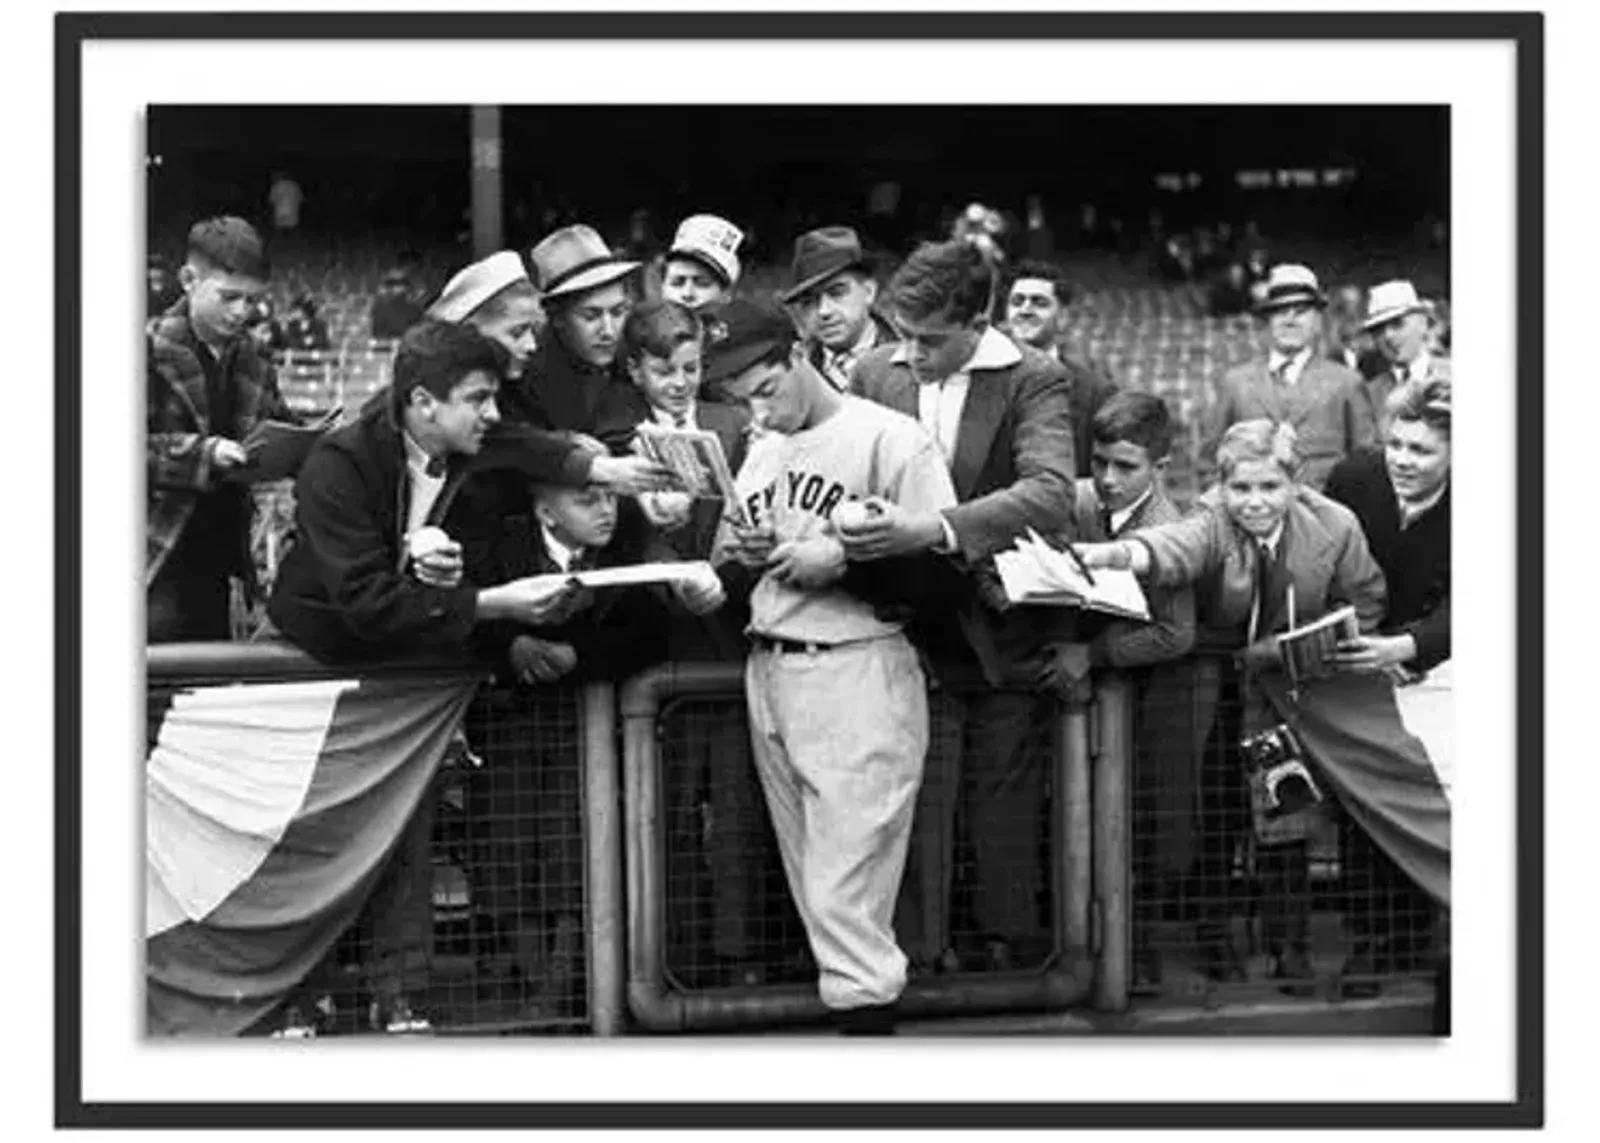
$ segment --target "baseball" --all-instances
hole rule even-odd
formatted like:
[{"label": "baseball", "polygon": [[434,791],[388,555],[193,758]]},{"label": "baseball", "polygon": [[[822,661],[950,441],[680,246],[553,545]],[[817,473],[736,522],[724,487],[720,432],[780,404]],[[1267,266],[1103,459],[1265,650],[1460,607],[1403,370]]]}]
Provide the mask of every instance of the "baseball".
[{"label": "baseball", "polygon": [[857,530],[865,526],[874,513],[868,505],[859,501],[848,501],[840,506],[835,515],[835,521],[839,529],[846,532]]},{"label": "baseball", "polygon": [[671,490],[654,493],[654,505],[658,512],[664,516],[673,517],[687,515],[691,508],[693,501],[688,492]]},{"label": "baseball", "polygon": [[418,529],[407,537],[408,550],[412,559],[417,559],[435,552],[454,547],[454,543],[442,529],[432,526],[427,526]]}]

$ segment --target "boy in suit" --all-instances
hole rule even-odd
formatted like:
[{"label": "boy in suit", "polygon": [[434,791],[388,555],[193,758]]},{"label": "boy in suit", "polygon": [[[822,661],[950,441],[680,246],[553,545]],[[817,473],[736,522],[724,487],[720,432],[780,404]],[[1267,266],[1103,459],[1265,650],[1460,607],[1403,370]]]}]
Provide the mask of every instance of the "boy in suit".
[{"label": "boy in suit", "polygon": [[[498,749],[490,725],[472,736],[485,744],[485,766],[470,789],[468,815],[481,826],[477,889],[502,938],[508,942],[531,1009],[539,1010],[545,1001],[568,1004],[580,985],[574,974],[582,931],[583,817],[581,773],[567,750],[531,762],[520,752]],[[501,682],[544,687],[624,680],[665,656],[665,598],[653,587],[579,589],[536,627],[510,622],[491,624],[479,633],[478,647],[494,663]],[[468,551],[488,560],[489,567],[467,567],[468,577],[492,581],[501,576],[569,575],[592,569],[674,558],[631,500],[621,500],[607,488],[570,478],[535,482],[532,491],[533,518],[507,519],[492,546],[470,545]],[[706,580],[673,584],[676,603],[693,612],[711,611],[723,601],[720,583],[708,572]]]},{"label": "boy in suit", "polygon": [[[1112,620],[1101,624],[1086,642],[1065,639],[1048,646],[1040,684],[1066,699],[1074,687],[1086,685],[1090,667],[1126,670],[1134,686],[1137,753],[1133,773],[1133,868],[1136,881],[1133,942],[1135,988],[1159,983],[1159,964],[1149,937],[1164,897],[1189,871],[1194,843],[1198,761],[1206,729],[1194,727],[1190,707],[1193,669],[1187,657],[1195,642],[1194,590],[1186,585],[1173,588],[1150,587],[1151,623]],[[1174,429],[1166,403],[1151,394],[1130,391],[1114,394],[1092,419],[1091,479],[1077,482],[1074,537],[1091,543],[1118,539],[1138,529],[1178,521],[1182,515],[1166,496],[1164,480]]]},{"label": "boy in suit", "polygon": [[1330,470],[1345,455],[1372,442],[1376,431],[1366,408],[1361,376],[1349,367],[1327,360],[1315,351],[1327,302],[1314,273],[1305,266],[1285,264],[1272,267],[1258,311],[1267,321],[1272,345],[1267,358],[1239,365],[1224,374],[1210,415],[1205,445],[1198,460],[1200,487],[1205,488],[1216,474],[1214,458],[1224,433],[1235,423],[1263,418],[1293,426],[1304,466],[1299,482],[1320,491]]}]

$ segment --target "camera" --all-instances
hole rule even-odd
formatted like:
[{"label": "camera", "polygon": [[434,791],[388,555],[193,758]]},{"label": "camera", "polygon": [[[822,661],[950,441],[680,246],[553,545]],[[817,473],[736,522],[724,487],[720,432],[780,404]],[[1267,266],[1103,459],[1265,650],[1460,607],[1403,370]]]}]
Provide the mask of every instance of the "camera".
[{"label": "camera", "polygon": [[1279,725],[1243,738],[1240,743],[1241,756],[1252,788],[1253,800],[1264,818],[1270,821],[1309,808],[1322,800],[1322,794],[1303,759],[1298,743],[1288,725]]}]

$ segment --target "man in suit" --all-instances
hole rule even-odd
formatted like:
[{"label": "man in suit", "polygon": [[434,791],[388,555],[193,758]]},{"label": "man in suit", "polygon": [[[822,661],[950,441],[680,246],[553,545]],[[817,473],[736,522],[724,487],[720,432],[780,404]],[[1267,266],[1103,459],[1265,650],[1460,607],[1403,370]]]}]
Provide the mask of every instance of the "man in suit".
[{"label": "man in suit", "polygon": [[804,337],[810,342],[810,363],[841,392],[850,390],[850,375],[859,362],[875,348],[895,344],[898,338],[892,325],[873,309],[879,287],[855,230],[836,226],[817,229],[800,236],[795,244],[790,287],[780,297],[791,310]]},{"label": "man in suit", "polygon": [[1305,468],[1300,482],[1319,490],[1333,466],[1346,454],[1373,441],[1372,420],[1364,411],[1360,374],[1347,367],[1327,360],[1316,352],[1326,299],[1312,270],[1298,264],[1281,264],[1271,268],[1258,309],[1268,323],[1272,346],[1266,359],[1249,362],[1230,369],[1220,381],[1203,450],[1197,462],[1202,488],[1215,476],[1215,453],[1224,433],[1234,423],[1263,418],[1293,426]]},{"label": "man in suit", "polygon": [[987,324],[993,272],[981,251],[967,242],[926,243],[913,252],[889,285],[890,304],[905,342],[873,351],[856,369],[853,387],[862,395],[917,418],[932,433],[948,462],[959,503],[943,512],[920,514],[889,510],[843,538],[852,561],[871,560],[920,552],[945,552],[971,572],[969,596],[952,626],[945,615],[924,634],[924,645],[940,675],[981,674],[989,687],[966,705],[962,758],[937,743],[929,753],[900,924],[915,962],[948,960],[948,893],[957,784],[965,787],[975,859],[973,906],[991,967],[1009,965],[1017,945],[1032,945],[1043,936],[1037,908],[1041,880],[1031,823],[1043,801],[1043,768],[1024,748],[1038,703],[1033,690],[1043,649],[1038,625],[1007,609],[988,561],[1031,527],[1048,536],[1064,533],[1071,523],[1074,465],[1070,388],[1064,368],[1032,348],[1021,347]]},{"label": "man in suit", "polygon": [[1450,381],[1450,360],[1434,351],[1434,321],[1432,311],[1410,281],[1393,280],[1374,286],[1369,295],[1362,330],[1370,334],[1386,362],[1383,370],[1370,375],[1363,384],[1361,409],[1368,437],[1364,443],[1375,443],[1383,420],[1389,395],[1410,379]]},{"label": "man in suit", "polygon": [[[1154,987],[1160,980],[1160,962],[1151,939],[1153,924],[1190,870],[1195,849],[1199,759],[1209,723],[1200,726],[1193,715],[1195,663],[1187,657],[1195,642],[1196,622],[1193,588],[1186,585],[1175,588],[1150,587],[1150,623],[1108,620],[1089,632],[1087,641],[1063,640],[1050,646],[1041,684],[1069,702],[1076,688],[1087,687],[1090,668],[1107,668],[1127,672],[1135,688],[1136,755],[1133,768],[1134,987]],[[1075,537],[1091,543],[1118,539],[1142,529],[1179,520],[1182,515],[1167,497],[1164,481],[1173,434],[1171,415],[1162,399],[1147,393],[1122,392],[1109,399],[1093,420],[1092,479],[1077,481]]]},{"label": "man in suit", "polygon": [[235,217],[199,221],[189,232],[186,260],[178,275],[185,296],[155,322],[147,357],[147,641],[226,640],[230,638],[230,577],[236,576],[252,589],[256,578],[247,546],[251,508],[247,487],[240,478],[247,463],[242,441],[263,419],[296,421],[280,394],[271,364],[255,350],[246,326],[265,292],[270,271],[263,245],[253,226]]},{"label": "man in suit", "polygon": [[1025,261],[1017,265],[1005,295],[1005,329],[1016,342],[1033,347],[1057,362],[1067,371],[1070,381],[1070,412],[1075,434],[1076,475],[1081,479],[1090,476],[1093,416],[1117,390],[1116,382],[1065,345],[1071,286],[1059,268],[1047,262]]}]

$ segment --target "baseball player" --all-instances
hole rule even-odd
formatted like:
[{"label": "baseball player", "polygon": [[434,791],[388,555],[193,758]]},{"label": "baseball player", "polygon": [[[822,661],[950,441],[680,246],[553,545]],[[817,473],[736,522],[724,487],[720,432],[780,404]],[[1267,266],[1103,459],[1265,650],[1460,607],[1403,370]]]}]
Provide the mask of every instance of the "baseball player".
[{"label": "baseball player", "polygon": [[955,492],[937,444],[918,422],[898,412],[838,391],[811,365],[790,317],[774,308],[736,300],[726,308],[707,349],[706,382],[748,406],[764,432],[753,444],[735,486],[751,526],[726,523],[716,549],[720,571],[730,580],[753,579],[746,684],[753,753],[789,883],[819,967],[819,994],[844,1034],[892,1033],[895,1005],[905,986],[908,965],[891,928],[929,736],[925,681],[915,650],[896,620],[882,617],[871,599],[852,590],[835,525],[895,503],[909,510],[935,512],[955,505]]}]

